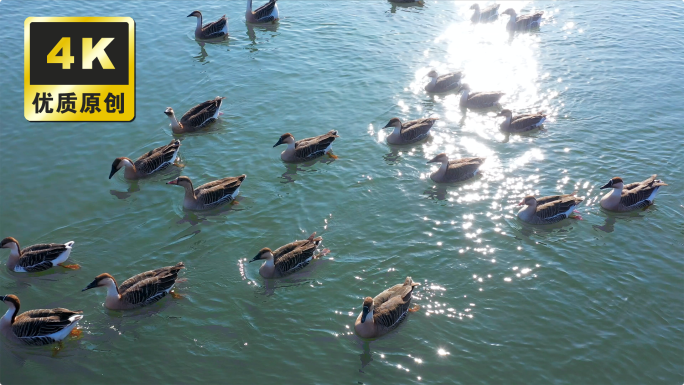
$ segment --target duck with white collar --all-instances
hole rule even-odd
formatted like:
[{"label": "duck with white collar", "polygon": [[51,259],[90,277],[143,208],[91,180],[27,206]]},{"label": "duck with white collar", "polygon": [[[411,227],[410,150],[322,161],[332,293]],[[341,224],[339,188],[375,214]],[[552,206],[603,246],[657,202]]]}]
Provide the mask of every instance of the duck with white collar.
[{"label": "duck with white collar", "polygon": [[219,20],[202,25],[203,21],[202,13],[197,10],[190,13],[187,17],[197,17],[197,23],[194,34],[196,39],[201,40],[224,40],[228,38],[228,24],[225,14]]},{"label": "duck with white collar", "polygon": [[176,118],[175,113],[172,107],[167,107],[164,112],[170,121],[172,130],[174,134],[183,134],[197,131],[207,126],[216,121],[221,114],[220,109],[225,97],[218,96],[212,100],[208,100],[197,105],[188,111],[181,117],[180,121]]},{"label": "duck with white collar", "polygon": [[441,163],[439,169],[430,175],[431,180],[437,183],[453,183],[467,180],[475,176],[478,172],[480,167],[487,158],[473,157],[462,158],[451,161],[446,153],[441,153],[426,163]]},{"label": "duck with white collar", "polygon": [[277,0],[268,0],[265,4],[258,8],[254,11],[252,11],[252,0],[247,0],[246,21],[249,23],[259,24],[268,23],[276,23],[279,19],[279,10],[277,4],[276,5]]},{"label": "duck with white collar", "polygon": [[543,15],[544,11],[539,11],[532,14],[518,16],[515,10],[511,8],[504,10],[501,14],[509,15],[510,17],[506,27],[509,32],[520,31],[526,31],[531,29],[540,27],[541,19]]},{"label": "duck with white collar", "polygon": [[180,176],[174,180],[168,182],[166,184],[182,186],[185,190],[185,194],[183,202],[184,208],[191,210],[205,210],[214,208],[227,203],[232,203],[237,204],[236,198],[238,196],[241,185],[246,178],[246,174],[236,177],[229,177],[206,183],[195,189],[190,178],[186,176]]},{"label": "duck with white collar", "polygon": [[300,240],[289,243],[280,247],[274,251],[268,248],[263,248],[259,252],[250,262],[261,260],[266,260],[260,267],[259,272],[262,277],[267,278],[279,278],[293,273],[300,270],[305,267],[313,260],[321,257],[329,253],[330,249],[323,249],[320,254],[316,254],[318,247],[324,238],[315,236],[315,232],[305,240]]},{"label": "duck with white collar", "polygon": [[176,161],[179,149],[181,145],[180,140],[174,139],[169,144],[154,149],[140,156],[135,162],[129,158],[125,157],[116,158],[111,167],[109,178],[110,179],[122,168],[124,168],[124,177],[131,180],[143,178],[165,169]]},{"label": "duck with white collar", "polygon": [[668,185],[661,180],[656,179],[657,175],[656,173],[646,180],[625,185],[621,177],[613,177],[608,183],[600,188],[605,189],[611,188],[613,190],[602,197],[600,203],[601,207],[609,211],[622,212],[628,212],[647,207],[653,204],[660,187]]},{"label": "duck with white collar", "polygon": [[394,329],[405,319],[409,312],[414,312],[418,310],[418,307],[411,309],[410,305],[414,288],[420,284],[412,281],[412,277],[407,277],[403,284],[398,284],[387,289],[374,298],[368,297],[364,299],[361,312],[356,319],[354,327],[356,334],[362,338],[377,338],[382,336]]},{"label": "duck with white collar", "polygon": [[526,114],[514,116],[510,110],[504,108],[496,117],[502,116],[506,119],[501,123],[500,128],[502,132],[515,134],[516,133],[521,133],[533,130],[541,126],[546,119],[546,115],[540,112],[535,114]]},{"label": "duck with white collar", "polygon": [[518,212],[517,216],[525,222],[536,225],[550,224],[558,222],[570,217],[575,209],[585,198],[576,197],[573,193],[572,194],[559,195],[536,198],[531,195],[525,197],[519,204],[519,206],[525,206]]},{"label": "duck with white collar", "polygon": [[337,159],[338,157],[332,153],[332,144],[339,136],[337,130],[331,130],[325,134],[296,141],[293,135],[289,133],[284,133],[273,147],[276,147],[282,144],[287,144],[287,148],[281,153],[281,160],[288,163],[298,163],[313,160],[327,154],[330,158]]},{"label": "duck with white collar", "polygon": [[78,269],[81,267],[77,264],[67,265],[63,264],[69,257],[75,242],[71,241],[64,244],[51,243],[47,244],[37,244],[21,249],[18,241],[12,237],[7,237],[0,242],[0,248],[5,248],[10,249],[9,258],[7,264],[8,269],[17,272],[37,272],[44,271],[59,265],[60,266],[71,269]]},{"label": "duck with white collar", "polygon": [[460,86],[463,73],[459,71],[440,75],[434,70],[431,70],[426,76],[431,79],[429,83],[424,87],[425,91],[429,93],[444,93],[452,91],[456,89]]},{"label": "duck with white collar", "polygon": [[475,24],[478,23],[485,23],[495,21],[498,17],[498,12],[499,4],[494,4],[485,8],[484,10],[480,10],[479,4],[475,3],[469,8],[475,11],[471,17],[471,22]]},{"label": "duck with white collar", "polygon": [[384,128],[394,128],[392,132],[387,138],[387,143],[394,145],[399,145],[412,144],[428,138],[432,127],[439,118],[425,118],[403,122],[398,117],[393,117],[387,124]]},{"label": "duck with white collar", "polygon": [[76,336],[81,334],[80,330],[75,329],[79,321],[83,318],[82,311],[73,311],[63,308],[29,310],[23,313],[19,314],[20,306],[19,298],[15,295],[9,294],[10,295],[0,296],[0,300],[7,305],[9,309],[0,320],[0,331],[7,339],[31,345],[45,345],[61,341],[71,334]]},{"label": "duck with white collar", "polygon": [[481,109],[493,107],[498,104],[501,97],[505,95],[503,92],[475,92],[471,93],[471,87],[467,84],[462,84],[461,91],[460,106],[464,108],[477,109]]},{"label": "duck with white collar", "polygon": [[119,286],[113,276],[107,273],[100,274],[86,287],[82,291],[98,287],[105,287],[107,292],[104,304],[106,308],[113,310],[127,310],[149,305],[155,303],[170,293],[172,296],[179,297],[175,293],[171,292],[177,280],[179,271],[185,267],[182,261],[174,265],[152,270],[138,274],[126,280]]}]

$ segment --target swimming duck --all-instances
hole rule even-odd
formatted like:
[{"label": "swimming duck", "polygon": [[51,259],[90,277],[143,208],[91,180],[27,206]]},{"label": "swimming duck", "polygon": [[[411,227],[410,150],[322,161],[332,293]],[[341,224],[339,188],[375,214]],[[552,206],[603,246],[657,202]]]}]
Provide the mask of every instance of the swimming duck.
[{"label": "swimming duck", "polygon": [[463,84],[461,88],[462,94],[460,100],[460,104],[462,107],[474,109],[483,108],[487,108],[495,106],[499,101],[499,99],[505,94],[501,92],[480,92],[470,93],[470,88],[468,84]]},{"label": "swimming duck", "polygon": [[127,310],[153,304],[167,295],[174,286],[178,277],[179,271],[185,267],[182,261],[173,266],[168,266],[138,274],[126,280],[118,287],[113,276],[107,273],[100,274],[86,287],[82,291],[98,287],[107,287],[107,294],[104,304],[108,309],[115,310]]},{"label": "swimming duck", "polygon": [[337,130],[332,130],[325,134],[314,137],[307,138],[297,141],[292,134],[288,133],[282,135],[273,147],[279,146],[284,143],[287,144],[287,148],[281,154],[281,161],[293,163],[313,160],[326,154],[333,159],[339,158],[331,153],[334,140],[339,137]]},{"label": "swimming duck", "polygon": [[521,220],[535,225],[555,223],[567,218],[571,215],[576,206],[580,204],[585,199],[576,197],[572,194],[566,194],[564,195],[549,196],[538,198],[530,195],[525,197],[519,206],[526,206],[519,211],[517,215]]},{"label": "swimming duck", "polygon": [[200,11],[196,10],[186,17],[197,17],[197,23],[195,31],[195,38],[201,40],[215,40],[226,39],[228,36],[227,20],[224,14],[219,20],[202,26],[202,15]]},{"label": "swimming duck", "polygon": [[430,175],[430,178],[437,183],[447,183],[460,182],[474,177],[477,173],[479,168],[484,162],[486,158],[474,157],[463,158],[450,161],[448,157],[444,152],[436,156],[426,163],[442,163],[439,169]]},{"label": "swimming duck", "polygon": [[268,0],[268,2],[260,7],[256,10],[252,12],[252,0],[247,0],[246,21],[249,23],[274,23],[279,20],[279,11],[276,2],[278,0]]},{"label": "swimming duck", "polygon": [[72,311],[64,308],[44,309],[38,309],[27,311],[17,315],[20,309],[20,302],[17,296],[10,294],[11,295],[0,296],[0,299],[10,308],[0,320],[0,331],[9,339],[22,342],[31,345],[42,345],[49,344],[63,340],[70,334],[77,335],[81,333],[73,330],[77,325],[78,321],[83,318],[82,311]]},{"label": "swimming duck", "polygon": [[389,2],[397,4],[409,4],[422,5],[424,4],[424,0],[389,0]]},{"label": "swimming duck", "polygon": [[361,338],[376,338],[384,335],[399,325],[406,317],[408,313],[419,309],[410,309],[410,304],[414,287],[421,285],[412,281],[411,277],[407,277],[403,284],[396,285],[382,292],[374,298],[366,297],[363,302],[362,312],[360,313],[355,322],[355,331]]},{"label": "swimming duck", "polygon": [[449,73],[439,76],[435,70],[431,70],[426,76],[432,79],[424,88],[426,92],[433,93],[443,93],[451,91],[459,87],[463,76],[462,72]]},{"label": "swimming duck", "polygon": [[471,23],[485,23],[493,21],[498,18],[498,13],[499,4],[494,4],[488,7],[481,11],[478,4],[474,4],[469,8],[475,11],[474,12],[471,18]]},{"label": "swimming duck", "polygon": [[509,133],[519,133],[532,130],[542,125],[546,118],[546,116],[540,112],[536,114],[526,114],[513,117],[512,113],[509,109],[504,109],[496,116],[501,116],[505,117],[505,121],[500,125],[501,131]]},{"label": "swimming duck", "polygon": [[171,122],[171,127],[174,134],[181,134],[195,131],[205,127],[215,121],[221,113],[220,110],[224,97],[217,96],[215,99],[206,101],[197,105],[185,113],[179,122],[176,118],[173,108],[167,107],[164,112],[169,118]]},{"label": "swimming duck", "polygon": [[139,179],[150,175],[156,172],[164,169],[175,162],[181,144],[180,140],[174,139],[170,144],[156,148],[140,156],[134,163],[130,158],[124,157],[116,158],[112,164],[109,179],[123,167],[125,167],[124,176],[127,179]]},{"label": "swimming duck", "polygon": [[394,127],[394,131],[387,137],[387,142],[390,144],[397,145],[410,144],[420,141],[429,137],[429,133],[431,128],[438,119],[439,118],[423,118],[402,123],[400,119],[395,117],[390,120],[384,128]]},{"label": "swimming duck", "polygon": [[12,237],[7,237],[0,242],[0,248],[8,248],[10,251],[7,267],[16,272],[38,272],[46,270],[58,265],[71,269],[78,269],[81,267],[77,264],[71,265],[62,265],[69,257],[74,241],[70,241],[64,244],[58,244],[54,243],[46,244],[37,244],[21,249],[18,241]]},{"label": "swimming duck", "polygon": [[244,174],[237,177],[228,177],[210,182],[193,189],[193,185],[191,179],[185,176],[180,176],[176,179],[166,183],[168,184],[181,186],[185,188],[185,195],[183,203],[184,208],[192,210],[203,210],[213,208],[222,204],[234,201],[239,193],[239,189],[246,176]]},{"label": "swimming duck", "polygon": [[295,272],[307,266],[311,260],[327,254],[329,250],[325,249],[318,255],[315,254],[319,245],[322,241],[323,237],[315,237],[315,231],[308,239],[304,240],[295,241],[280,247],[274,251],[268,248],[263,248],[259,252],[250,262],[261,260],[265,260],[259,270],[260,275],[265,278],[278,278]]},{"label": "swimming duck", "polygon": [[656,180],[656,173],[649,178],[641,182],[637,182],[625,185],[620,177],[613,177],[608,183],[601,187],[601,189],[613,188],[613,190],[605,195],[600,201],[601,207],[609,211],[626,212],[644,208],[652,205],[660,187],[668,185],[661,180]]},{"label": "swimming duck", "polygon": [[518,16],[517,15],[514,9],[510,8],[501,13],[511,16],[506,26],[507,30],[511,32],[516,31],[525,31],[540,26],[541,18],[544,12],[540,11],[533,14]]}]

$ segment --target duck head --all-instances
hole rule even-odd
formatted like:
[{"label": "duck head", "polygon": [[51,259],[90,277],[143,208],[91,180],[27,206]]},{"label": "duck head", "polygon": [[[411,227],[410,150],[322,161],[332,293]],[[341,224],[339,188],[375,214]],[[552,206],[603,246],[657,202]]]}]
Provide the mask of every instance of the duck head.
[{"label": "duck head", "polygon": [[133,162],[128,158],[124,157],[119,157],[114,160],[112,164],[109,176],[110,180],[121,168],[126,167],[131,167],[133,166]]},{"label": "duck head", "polygon": [[197,10],[194,11],[186,17],[194,17],[192,16],[196,17],[201,18],[202,16],[201,12]]},{"label": "duck head", "polygon": [[192,183],[189,177],[183,176],[179,176],[179,177],[166,183],[166,184],[177,185],[187,188],[188,188],[192,189]]},{"label": "duck head", "polygon": [[0,243],[0,248],[6,248],[11,249],[12,254],[13,253],[18,253],[19,251],[19,243],[15,238],[11,237],[8,237],[3,239]]},{"label": "duck head", "polygon": [[624,186],[623,180],[619,177],[613,177],[609,182],[600,188],[601,189],[613,188],[616,189],[622,189]]},{"label": "duck head", "polygon": [[522,206],[536,206],[537,204],[536,198],[534,196],[530,195],[528,196],[527,196],[517,205]]},{"label": "duck head", "polygon": [[277,142],[273,147],[279,146],[280,145],[284,143],[287,144],[291,144],[295,142],[294,136],[293,135],[289,133],[286,133],[282,135],[281,136]]},{"label": "duck head", "polygon": [[506,109],[505,109],[500,112],[500,113],[495,116],[499,117],[503,117],[510,118],[512,117],[512,113],[510,110]]},{"label": "duck head", "polygon": [[474,4],[469,8],[472,10],[478,10],[480,9],[478,4],[476,4],[478,3]]},{"label": "duck head", "polygon": [[82,291],[85,291],[93,288],[100,287],[112,286],[116,287],[116,283],[115,279],[109,273],[104,273],[97,276],[89,285],[85,287]]},{"label": "duck head", "polygon": [[272,250],[268,248],[262,248],[258,253],[253,259],[249,261],[250,263],[254,261],[263,260],[272,260],[273,258]]},{"label": "duck head", "polygon": [[434,70],[432,70],[425,76],[433,79],[434,79],[438,77],[438,73]]},{"label": "duck head", "polygon": [[373,299],[370,297],[366,297],[364,300],[362,310],[361,319],[361,323],[365,323],[368,318],[372,321],[373,317],[374,305]]},{"label": "duck head", "polygon": [[501,13],[502,15],[504,14],[508,15],[512,17],[516,17],[517,15],[517,14],[514,9],[510,8],[508,9],[507,9]]},{"label": "duck head", "polygon": [[431,163],[442,163],[450,161],[446,153],[441,153],[437,155],[432,159],[427,162],[428,164]]},{"label": "duck head", "polygon": [[391,119],[390,119],[386,126],[382,127],[384,128],[388,128],[392,127],[394,128],[401,129],[402,125],[402,124],[399,118],[395,117]]}]

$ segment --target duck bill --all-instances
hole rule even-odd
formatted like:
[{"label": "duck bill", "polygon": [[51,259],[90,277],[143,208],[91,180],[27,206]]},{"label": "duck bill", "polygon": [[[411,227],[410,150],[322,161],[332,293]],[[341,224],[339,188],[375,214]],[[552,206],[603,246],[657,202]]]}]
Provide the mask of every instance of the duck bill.
[{"label": "duck bill", "polygon": [[438,163],[442,161],[438,160],[438,157],[436,157],[432,159],[427,162],[428,164],[431,163]]},{"label": "duck bill", "polygon": [[517,205],[520,206],[524,206],[525,205],[525,201],[524,200],[522,201]]},{"label": "duck bill", "polygon": [[612,188],[612,182],[608,182],[608,183],[601,187],[599,188],[602,189]]},{"label": "duck bill", "polygon": [[369,308],[365,306],[363,308],[361,319],[361,323],[364,323],[369,313]]},{"label": "duck bill", "polygon": [[260,260],[261,258],[260,259],[260,254],[257,254],[254,258],[249,261],[249,263]]},{"label": "duck bill", "polygon": [[194,12],[189,15],[186,17],[190,17],[194,16]]},{"label": "duck bill", "polygon": [[111,179],[118,171],[118,169],[114,167],[112,167],[112,168],[109,175],[108,179]]},{"label": "duck bill", "polygon": [[97,287],[97,281],[93,280],[95,281],[92,282],[87,286],[83,289],[82,288],[82,292],[93,288]]},{"label": "duck bill", "polygon": [[177,179],[173,180],[172,180],[166,183],[167,184],[173,185],[177,185],[178,183]]},{"label": "duck bill", "polygon": [[272,147],[276,147],[282,144],[283,143],[282,139],[283,138],[279,139],[277,143],[273,145],[275,146]]}]

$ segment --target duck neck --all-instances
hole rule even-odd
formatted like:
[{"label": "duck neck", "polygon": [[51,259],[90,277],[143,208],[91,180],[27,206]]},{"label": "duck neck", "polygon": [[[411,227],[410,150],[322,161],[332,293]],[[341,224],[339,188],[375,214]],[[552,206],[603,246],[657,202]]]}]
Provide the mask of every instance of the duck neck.
[{"label": "duck neck", "polygon": [[18,244],[13,242],[7,244],[10,250],[9,259],[8,257],[7,267],[11,270],[13,270],[19,261],[20,260],[21,252]]},{"label": "duck neck", "polygon": [[247,0],[247,3],[246,12],[250,14],[252,13],[252,0]]},{"label": "duck neck", "polygon": [[123,167],[125,167],[124,175],[128,178],[131,178],[135,176],[137,172],[137,169],[134,163],[129,159],[126,158],[121,161]]},{"label": "duck neck", "polygon": [[438,77],[436,76],[431,78],[430,85],[435,86],[437,82]]},{"label": "duck neck", "polygon": [[112,280],[110,280],[110,281],[106,286],[107,291],[105,303],[115,303],[119,302],[120,298],[120,294],[119,293],[117,284]]},{"label": "duck neck", "polygon": [[400,136],[401,130],[401,126],[399,125],[395,126],[394,127],[394,128],[390,135],[389,136],[393,138],[399,138]]},{"label": "duck neck", "polygon": [[13,303],[7,302],[6,303],[8,304],[9,308],[5,314],[0,320],[0,328],[2,328],[11,327],[17,314],[19,309],[15,307]]},{"label": "duck neck", "polygon": [[480,8],[476,8],[474,12],[473,19],[474,20],[479,22],[481,18]]},{"label": "duck neck", "polygon": [[185,199],[188,200],[196,201],[196,198],[192,183],[188,183],[190,184],[183,184],[183,186],[185,190]]},{"label": "duck neck", "polygon": [[287,148],[282,152],[283,156],[290,156],[294,155],[295,151],[295,143],[293,140],[291,143],[287,143]]},{"label": "duck neck", "polygon": [[176,133],[181,132],[182,130],[182,126],[178,121],[175,116],[175,113],[170,114],[172,115],[168,115],[171,125],[172,131]]},{"label": "duck neck", "polygon": [[436,172],[438,176],[442,176],[445,175],[448,168],[448,160],[442,162],[440,167],[437,172]]},{"label": "duck neck", "polygon": [[504,121],[503,123],[504,127],[510,127],[511,119],[512,121],[512,116],[506,116]]},{"label": "duck neck", "polygon": [[518,213],[518,216],[524,219],[528,219],[532,218],[535,214],[537,205],[533,204],[534,205],[528,205],[520,210]]},{"label": "duck neck", "polygon": [[462,105],[466,103],[468,99],[469,94],[469,90],[466,89],[462,91],[460,102]]},{"label": "duck neck", "polygon": [[602,201],[608,204],[618,204],[621,198],[623,188],[621,187],[619,188],[613,188],[612,190],[603,196]]},{"label": "duck neck", "polygon": [[196,34],[200,32],[201,32],[202,28],[202,17],[201,14],[198,18],[197,16],[196,33]]}]

